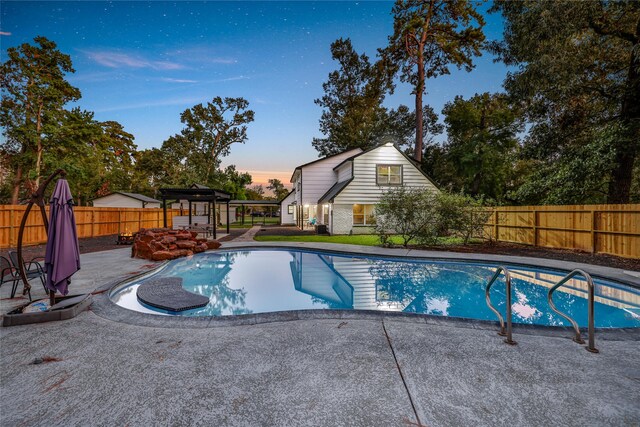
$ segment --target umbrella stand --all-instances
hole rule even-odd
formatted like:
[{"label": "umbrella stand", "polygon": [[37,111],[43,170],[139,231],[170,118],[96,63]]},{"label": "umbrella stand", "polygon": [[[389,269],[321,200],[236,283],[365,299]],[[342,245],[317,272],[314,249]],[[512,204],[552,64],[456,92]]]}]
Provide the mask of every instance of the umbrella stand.
[{"label": "umbrella stand", "polygon": [[[66,172],[62,169],[58,169],[46,179],[32,195],[21,221],[18,236],[17,250],[19,263],[19,273],[24,284],[23,295],[27,293],[30,301],[32,300],[30,291],[32,286],[28,282],[22,255],[22,246],[24,230],[28,216],[34,204],[39,206],[45,230],[48,233],[49,224],[45,209],[44,193],[50,182],[58,175],[65,178]],[[49,297],[51,306],[55,305],[55,291],[50,291]]]}]

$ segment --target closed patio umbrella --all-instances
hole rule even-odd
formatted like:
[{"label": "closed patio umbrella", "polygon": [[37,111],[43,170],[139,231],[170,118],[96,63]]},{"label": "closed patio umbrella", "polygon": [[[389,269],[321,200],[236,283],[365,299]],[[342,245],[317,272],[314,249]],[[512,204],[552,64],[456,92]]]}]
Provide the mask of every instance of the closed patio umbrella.
[{"label": "closed patio umbrella", "polygon": [[80,269],[79,247],[78,243],[75,219],[72,206],[73,202],[69,185],[65,179],[59,179],[57,183],[50,201],[50,218],[48,232],[48,238],[45,255],[46,286],[51,292],[51,304],[54,305],[54,295],[57,290],[63,295],[67,295],[71,276]]}]

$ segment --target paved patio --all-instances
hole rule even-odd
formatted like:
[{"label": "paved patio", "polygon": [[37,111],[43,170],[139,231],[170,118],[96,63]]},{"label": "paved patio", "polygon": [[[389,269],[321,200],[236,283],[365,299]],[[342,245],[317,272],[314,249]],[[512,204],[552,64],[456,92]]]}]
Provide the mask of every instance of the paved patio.
[{"label": "paved patio", "polygon": [[[364,318],[322,319],[316,318],[242,326],[191,328],[165,321],[165,327],[148,327],[116,322],[90,311],[68,321],[0,329],[0,420],[2,425],[110,426],[114,425],[293,426],[304,425],[351,426],[546,425],[640,425],[640,342],[636,336],[597,336],[600,354],[591,354],[565,336],[513,335],[520,345],[506,346],[493,330],[444,321],[435,323],[416,318]],[[74,278],[71,290],[83,292],[150,267],[150,262],[128,259],[128,248],[82,255],[83,269]],[[35,359],[50,360],[34,365]]]}]

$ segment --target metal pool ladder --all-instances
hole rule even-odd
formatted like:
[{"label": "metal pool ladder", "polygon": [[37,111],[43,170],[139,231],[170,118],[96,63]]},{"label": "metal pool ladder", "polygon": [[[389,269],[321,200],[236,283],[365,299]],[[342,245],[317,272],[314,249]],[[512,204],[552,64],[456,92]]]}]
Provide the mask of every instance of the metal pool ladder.
[{"label": "metal pool ladder", "polygon": [[[493,276],[487,284],[485,292],[485,296],[488,307],[497,315],[500,323],[500,332],[497,334],[501,336],[506,336],[505,343],[512,345],[518,344],[512,338],[512,324],[511,289],[511,275],[508,269],[503,266],[499,266]],[[490,297],[490,289],[493,284],[499,277],[501,272],[504,274],[506,285],[506,314],[507,318],[506,323],[506,331],[505,328],[505,323],[504,319],[498,310],[492,305]]]},{"label": "metal pool ladder", "polygon": [[573,340],[580,344],[584,344],[578,324],[570,317],[566,314],[558,310],[554,303],[552,298],[553,292],[572,278],[577,275],[581,275],[585,278],[588,285],[588,345],[585,350],[593,353],[597,353],[600,351],[595,348],[595,341],[594,332],[595,328],[594,323],[594,286],[593,281],[590,275],[581,269],[575,269],[556,284],[549,289],[547,297],[550,307],[558,314],[568,320],[571,324],[576,334]]}]

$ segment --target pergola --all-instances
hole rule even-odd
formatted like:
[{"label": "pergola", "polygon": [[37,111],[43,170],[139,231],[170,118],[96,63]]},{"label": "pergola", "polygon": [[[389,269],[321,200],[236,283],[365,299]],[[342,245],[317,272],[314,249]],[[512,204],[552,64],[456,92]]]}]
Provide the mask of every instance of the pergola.
[{"label": "pergola", "polygon": [[192,202],[208,202],[209,210],[208,221],[211,221],[211,212],[214,211],[213,238],[217,238],[216,229],[217,231],[217,221],[215,220],[216,204],[226,204],[227,219],[226,224],[226,232],[229,233],[229,205],[231,198],[230,194],[220,190],[205,188],[160,188],[160,193],[163,207],[164,221],[163,223],[165,228],[167,227],[167,200],[187,200],[189,204],[189,225],[192,226]]}]

